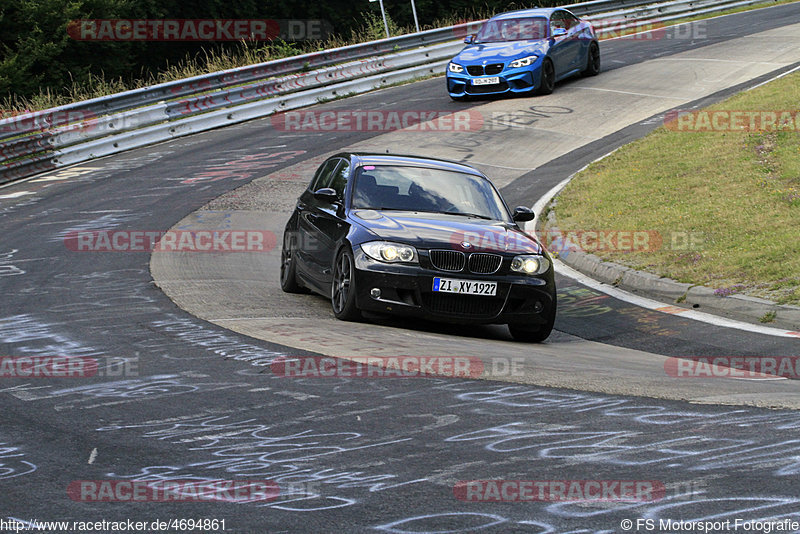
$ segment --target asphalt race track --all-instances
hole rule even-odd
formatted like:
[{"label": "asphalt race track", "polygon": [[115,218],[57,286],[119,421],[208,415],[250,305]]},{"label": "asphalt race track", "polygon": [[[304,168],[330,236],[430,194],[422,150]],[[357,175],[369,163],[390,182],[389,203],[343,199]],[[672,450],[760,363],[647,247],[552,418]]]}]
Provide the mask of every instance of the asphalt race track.
[{"label": "asphalt race track", "polygon": [[[0,190],[0,356],[91,357],[102,363],[94,378],[0,378],[0,520],[61,521],[225,519],[224,532],[661,532],[658,520],[799,520],[800,414],[790,409],[800,406],[795,380],[673,379],[665,371],[666,358],[691,355],[800,355],[800,340],[728,329],[634,307],[559,276],[559,314],[554,335],[541,347],[513,343],[503,327],[456,328],[379,319],[358,324],[335,322],[324,298],[282,295],[277,284],[278,248],[265,253],[206,254],[73,251],[68,237],[79,230],[264,229],[279,237],[297,194],[323,157],[345,148],[421,153],[472,162],[498,181],[510,205],[531,205],[557,182],[592,160],[656,127],[668,109],[713,101],[791,69],[800,62],[800,3],[709,20],[653,39],[622,39],[602,42],[603,72],[596,78],[564,82],[548,97],[451,103],[439,78],[315,106],[316,111],[379,110],[469,110],[487,125],[473,132],[285,132],[267,118],[51,172]],[[520,359],[523,370],[514,376],[495,369],[478,380],[443,378],[281,378],[272,364],[286,356],[315,355],[456,355],[492,359]],[[459,481],[486,480],[654,481],[663,489],[655,500],[632,502],[463,502],[453,490]],[[254,502],[95,502],[67,491],[80,481],[268,480],[278,484],[280,495],[275,500]]]}]

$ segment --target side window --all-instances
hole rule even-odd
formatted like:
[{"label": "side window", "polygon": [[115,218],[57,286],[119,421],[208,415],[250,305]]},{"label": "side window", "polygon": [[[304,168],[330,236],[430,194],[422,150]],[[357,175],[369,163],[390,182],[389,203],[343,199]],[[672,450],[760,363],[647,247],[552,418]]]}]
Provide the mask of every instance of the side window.
[{"label": "side window", "polygon": [[338,197],[343,200],[344,196],[344,191],[348,180],[350,169],[350,163],[346,160],[340,160],[341,162],[332,175],[332,179],[327,187],[333,188],[336,192]]},{"label": "side window", "polygon": [[316,191],[321,188],[327,187],[325,184],[329,183],[331,174],[334,170],[337,164],[341,161],[338,157],[327,161],[322,164],[317,171],[314,178],[309,186],[309,190],[312,192]]},{"label": "side window", "polygon": [[574,16],[568,13],[564,12],[563,14],[564,18],[565,28],[570,29],[576,26],[580,23],[580,20]]},{"label": "side window", "polygon": [[552,13],[551,20],[551,32],[558,28],[567,29],[566,21],[564,19],[564,14],[559,11]]}]

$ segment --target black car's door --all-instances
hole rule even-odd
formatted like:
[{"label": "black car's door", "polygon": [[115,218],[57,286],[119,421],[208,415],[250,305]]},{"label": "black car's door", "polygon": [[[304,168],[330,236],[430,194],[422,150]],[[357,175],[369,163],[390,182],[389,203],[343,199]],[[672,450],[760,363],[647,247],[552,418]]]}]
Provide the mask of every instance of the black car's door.
[{"label": "black car's door", "polygon": [[[331,268],[334,260],[335,248],[347,231],[343,211],[344,193],[350,171],[350,162],[342,158],[334,158],[322,171],[321,175],[312,183],[312,187],[299,199],[303,204],[299,221],[300,236],[303,252],[303,272],[313,278],[312,282],[324,291],[329,285],[331,280]],[[333,188],[340,199],[338,203],[331,203],[322,199],[315,198],[313,192],[323,188]]]},{"label": "black car's door", "polygon": [[325,187],[324,183],[330,182],[333,173],[341,162],[341,158],[332,158],[325,161],[318,169],[308,188],[300,197],[297,202],[296,211],[298,215],[297,232],[295,239],[296,255],[296,268],[302,277],[315,284],[319,284],[321,276],[319,264],[315,259],[320,246],[317,240],[316,222],[318,218],[318,200],[314,198],[313,192]]}]

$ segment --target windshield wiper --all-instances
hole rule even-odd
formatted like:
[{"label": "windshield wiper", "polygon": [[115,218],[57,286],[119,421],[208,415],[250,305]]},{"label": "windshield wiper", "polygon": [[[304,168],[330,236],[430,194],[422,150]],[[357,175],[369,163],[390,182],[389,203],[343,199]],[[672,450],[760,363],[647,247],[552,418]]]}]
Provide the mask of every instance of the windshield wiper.
[{"label": "windshield wiper", "polygon": [[491,217],[487,216],[478,214],[461,212],[447,211],[446,214],[461,216],[478,218],[486,220],[495,220]]}]

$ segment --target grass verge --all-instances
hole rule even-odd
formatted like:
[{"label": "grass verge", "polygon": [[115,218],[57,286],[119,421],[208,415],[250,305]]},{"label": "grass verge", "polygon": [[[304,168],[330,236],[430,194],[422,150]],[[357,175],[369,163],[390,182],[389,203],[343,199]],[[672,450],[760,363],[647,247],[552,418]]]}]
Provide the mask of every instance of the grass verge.
[{"label": "grass verge", "polygon": [[800,305],[800,123],[800,73],[793,73],[709,107],[707,111],[777,111],[793,110],[791,123],[784,121],[781,128],[758,123],[756,128],[713,132],[701,126],[699,114],[692,130],[661,127],[647,136],[624,147],[578,174],[558,197],[556,206],[557,224],[561,231],[591,229],[659,232],[662,245],[652,250],[589,250],[602,258],[683,282],[713,287],[720,296],[742,292],[787,304]]}]

